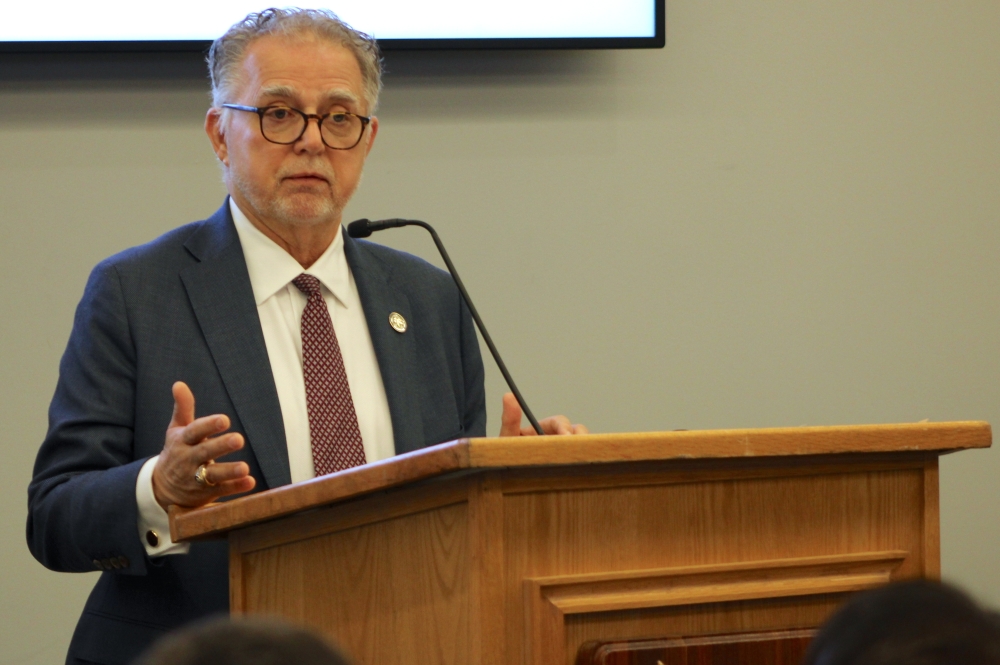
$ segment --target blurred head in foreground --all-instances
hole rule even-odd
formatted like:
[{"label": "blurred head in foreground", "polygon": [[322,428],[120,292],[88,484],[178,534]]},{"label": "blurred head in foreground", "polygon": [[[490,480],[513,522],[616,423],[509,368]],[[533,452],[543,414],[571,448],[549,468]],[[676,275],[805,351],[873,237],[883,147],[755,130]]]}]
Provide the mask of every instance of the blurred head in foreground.
[{"label": "blurred head in foreground", "polygon": [[233,619],[226,617],[196,623],[169,634],[160,639],[136,661],[133,665],[350,665],[347,659],[314,632],[276,619],[255,618]]},{"label": "blurred head in foreground", "polygon": [[859,594],[854,597],[827,621],[809,647],[803,665],[1000,665],[1000,619],[996,614],[982,610],[967,595],[949,586],[924,580],[899,583]]}]

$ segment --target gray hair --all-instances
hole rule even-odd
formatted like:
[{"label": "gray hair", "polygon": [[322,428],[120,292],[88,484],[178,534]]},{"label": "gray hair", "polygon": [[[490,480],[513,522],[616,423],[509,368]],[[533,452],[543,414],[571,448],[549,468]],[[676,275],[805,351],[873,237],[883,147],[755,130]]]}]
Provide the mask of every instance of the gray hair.
[{"label": "gray hair", "polygon": [[238,74],[238,67],[241,63],[249,46],[258,38],[269,35],[295,36],[300,35],[309,35],[337,43],[351,51],[357,60],[361,70],[368,113],[373,114],[376,110],[381,89],[382,64],[379,47],[374,38],[351,27],[330,10],[291,8],[269,8],[257,13],[252,13],[232,26],[226,33],[214,41],[209,51],[207,60],[212,86],[213,106],[218,107],[233,100],[228,99]]}]

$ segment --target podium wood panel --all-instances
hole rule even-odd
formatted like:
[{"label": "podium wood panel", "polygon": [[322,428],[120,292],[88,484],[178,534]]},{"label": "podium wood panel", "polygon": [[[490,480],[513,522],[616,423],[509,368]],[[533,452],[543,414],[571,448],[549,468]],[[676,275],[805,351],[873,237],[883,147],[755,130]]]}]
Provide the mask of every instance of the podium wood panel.
[{"label": "podium wood panel", "polygon": [[589,643],[582,648],[575,665],[708,665],[716,662],[729,664],[736,663],[740,665],[798,665],[802,662],[814,633],[810,630],[800,630],[690,638],[604,643]]},{"label": "podium wood panel", "polygon": [[798,457],[831,454],[925,451],[940,453],[969,448],[989,447],[992,431],[988,422],[964,422],[881,425],[663,432],[575,436],[570,446],[563,437],[503,437],[483,439],[461,439],[301,483],[281,487],[228,502],[213,504],[191,511],[175,511],[180,519],[171,520],[171,531],[174,541],[188,541],[219,536],[234,529],[296,513],[302,510],[465,469],[599,464],[634,461],[747,459],[786,456]]},{"label": "podium wood panel", "polygon": [[231,558],[231,604],[234,612],[273,613],[314,626],[338,640],[362,664],[409,662],[572,665],[582,644],[598,641],[693,637],[816,628],[848,593],[902,578],[939,576],[937,456],[945,451],[990,445],[991,431],[985,422],[707,432],[461,441],[304,483],[172,516],[175,536],[202,538],[229,534]]}]

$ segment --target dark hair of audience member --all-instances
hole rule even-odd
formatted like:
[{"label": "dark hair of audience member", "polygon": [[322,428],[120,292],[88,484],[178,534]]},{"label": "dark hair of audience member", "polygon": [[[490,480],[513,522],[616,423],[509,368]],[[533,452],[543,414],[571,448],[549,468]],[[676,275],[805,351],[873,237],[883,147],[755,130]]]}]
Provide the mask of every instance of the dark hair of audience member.
[{"label": "dark hair of audience member", "polygon": [[233,619],[221,617],[192,624],[162,637],[135,661],[133,665],[349,665],[349,660],[314,632],[276,619],[264,618],[245,618]]},{"label": "dark hair of audience member", "polygon": [[856,595],[828,620],[811,643],[803,665],[1000,665],[1000,617],[982,609],[964,593],[952,587],[931,581],[918,580],[894,584]]}]

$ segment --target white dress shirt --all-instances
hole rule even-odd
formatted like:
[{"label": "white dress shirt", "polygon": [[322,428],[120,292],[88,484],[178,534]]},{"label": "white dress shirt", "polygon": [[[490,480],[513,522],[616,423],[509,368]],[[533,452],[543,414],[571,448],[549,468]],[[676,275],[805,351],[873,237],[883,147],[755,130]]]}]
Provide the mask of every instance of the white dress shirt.
[{"label": "white dress shirt", "polygon": [[[343,229],[339,230],[333,242],[314,264],[305,269],[289,254],[254,226],[230,198],[229,205],[245,257],[284,424],[292,483],[314,478],[302,360],[301,317],[308,298],[290,282],[303,271],[319,279],[342,354],[367,462],[379,461],[395,455],[391,418],[382,378],[355,281],[347,262],[343,245]],[[186,553],[189,546],[170,541],[168,515],[156,501],[152,489],[152,470],[158,458],[153,457],[143,465],[137,481],[136,495],[139,512],[139,533],[149,556]],[[157,535],[158,545],[150,545],[146,535],[152,529]]]}]

